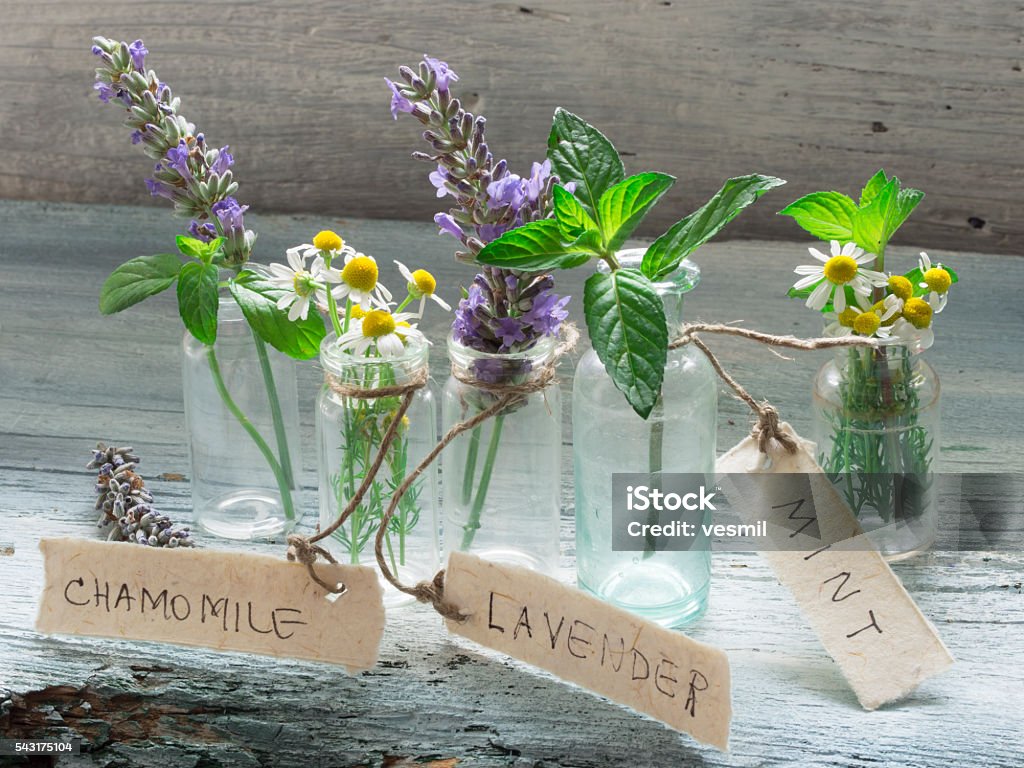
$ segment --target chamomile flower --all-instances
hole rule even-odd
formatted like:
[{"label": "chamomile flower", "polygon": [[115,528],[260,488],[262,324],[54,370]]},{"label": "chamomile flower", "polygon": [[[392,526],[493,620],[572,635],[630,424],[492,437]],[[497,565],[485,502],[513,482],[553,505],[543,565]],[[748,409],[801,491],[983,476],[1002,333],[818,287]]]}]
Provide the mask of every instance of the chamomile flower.
[{"label": "chamomile flower", "polygon": [[323,294],[327,288],[327,284],[338,282],[341,278],[326,268],[322,257],[316,256],[307,270],[305,259],[298,249],[294,248],[286,252],[287,265],[276,263],[268,264],[270,275],[269,282],[275,286],[286,290],[285,294],[277,301],[277,307],[282,310],[288,308],[288,319],[293,322],[299,319],[305,320],[308,316],[310,304],[319,294]]},{"label": "chamomile flower", "polygon": [[888,338],[891,334],[891,330],[902,309],[902,301],[896,296],[890,294],[880,301],[872,303],[870,297],[859,294],[855,294],[857,307],[849,306],[839,313],[834,312],[825,314],[826,319],[832,321],[825,327],[825,334],[831,336],[844,336],[854,334],[867,337]]},{"label": "chamomile flower", "polygon": [[338,348],[353,354],[366,356],[368,352],[374,351],[384,358],[399,357],[405,350],[406,343],[411,339],[426,342],[425,336],[410,321],[417,317],[411,313],[392,313],[386,309],[376,308],[368,310],[361,318],[352,317],[348,331],[337,340]]},{"label": "chamomile flower", "polygon": [[446,311],[451,311],[451,306],[436,294],[436,279],[431,273],[424,269],[418,269],[412,272],[403,264],[396,259],[394,262],[407,283],[407,287],[411,297],[420,299],[419,317],[422,317],[427,297]]},{"label": "chamomile flower", "polygon": [[952,283],[951,274],[938,263],[932,264],[931,260],[927,253],[922,251],[919,258],[919,266],[923,279],[918,285],[929,290],[927,301],[934,312],[939,313],[945,308],[948,298],[948,291]]},{"label": "chamomile flower", "polygon": [[821,311],[831,299],[837,313],[842,313],[847,307],[845,287],[850,286],[857,295],[868,296],[873,288],[887,284],[887,277],[879,272],[863,268],[864,264],[871,262],[876,257],[864,251],[851,242],[841,246],[837,240],[831,240],[829,257],[814,247],[809,248],[810,254],[822,264],[816,265],[800,265],[793,271],[802,276],[792,287],[799,289],[816,286],[806,300],[806,306]]},{"label": "chamomile flower", "polygon": [[373,257],[355,251],[346,246],[339,252],[344,254],[344,265],[341,270],[339,285],[331,291],[336,299],[347,299],[367,310],[375,306],[386,308],[392,296],[386,287],[378,282],[379,273],[377,263]]}]

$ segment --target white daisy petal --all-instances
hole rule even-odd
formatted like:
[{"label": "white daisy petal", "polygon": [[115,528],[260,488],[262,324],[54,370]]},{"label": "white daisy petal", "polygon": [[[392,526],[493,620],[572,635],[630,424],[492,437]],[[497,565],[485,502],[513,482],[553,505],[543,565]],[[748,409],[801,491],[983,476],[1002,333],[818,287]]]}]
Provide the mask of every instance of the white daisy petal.
[{"label": "white daisy petal", "polygon": [[294,275],[294,270],[289,269],[283,265],[278,263],[270,263],[268,266],[268,271],[275,277],[291,279]]},{"label": "white daisy petal", "polygon": [[854,257],[857,246],[853,241],[844,244],[840,252],[840,255]]},{"label": "white daisy petal", "polygon": [[282,310],[289,306],[296,300],[297,296],[295,293],[287,293],[280,298],[276,303],[277,308]]},{"label": "white daisy petal", "polygon": [[842,251],[842,248],[840,244],[837,240],[830,240],[830,251],[832,256],[841,255]]},{"label": "white daisy petal", "polygon": [[819,250],[811,246],[808,250],[813,257],[819,261],[823,262],[823,263],[828,261],[830,257],[825,255]]},{"label": "white daisy petal", "polygon": [[[288,313],[288,320],[294,322],[302,315],[303,305],[302,298],[298,298],[292,305]],[[306,301],[306,307],[308,310],[308,298]]]},{"label": "white daisy petal", "polygon": [[806,302],[806,306],[816,310],[821,310],[828,301],[833,287],[831,283],[827,281],[822,281],[809,296]]},{"label": "white daisy petal", "polygon": [[854,257],[858,264],[860,265],[872,262],[876,258],[874,254],[865,252],[858,255]]},{"label": "white daisy petal", "polygon": [[793,288],[798,290],[809,286],[825,278],[822,274],[813,274],[802,278],[794,284]]},{"label": "white daisy petal", "polygon": [[294,250],[290,250],[286,252],[287,260],[293,271],[297,272],[305,269],[305,260],[299,253]]},{"label": "white daisy petal", "polygon": [[794,273],[802,275],[810,275],[814,274],[822,277],[824,273],[822,267],[814,265],[799,265],[794,269]]},{"label": "white daisy petal", "polygon": [[451,311],[451,306],[446,302],[442,299],[435,293],[430,295],[430,299],[440,306],[446,311]]},{"label": "white daisy petal", "polygon": [[838,286],[835,292],[834,301],[834,305],[836,312],[841,313],[846,309],[846,295],[843,286]]}]

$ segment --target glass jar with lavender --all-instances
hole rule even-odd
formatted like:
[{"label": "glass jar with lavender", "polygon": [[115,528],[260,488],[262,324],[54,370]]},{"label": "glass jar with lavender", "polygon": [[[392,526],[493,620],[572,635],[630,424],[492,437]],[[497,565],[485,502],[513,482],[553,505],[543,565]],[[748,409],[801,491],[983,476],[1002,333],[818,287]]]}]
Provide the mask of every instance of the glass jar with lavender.
[{"label": "glass jar with lavender", "polygon": [[[698,535],[685,551],[663,551],[652,544],[641,551],[614,551],[612,539],[613,474],[638,473],[655,479],[660,473],[675,473],[712,478],[716,454],[718,380],[708,361],[698,349],[688,345],[669,351],[661,395],[647,421],[638,416],[611,380],[593,349],[586,352],[577,366],[573,388],[573,431],[576,519],[577,576],[579,588],[667,627],[681,626],[699,617],[706,609],[711,574],[708,540]],[[677,271],[654,286],[663,301],[670,331],[682,323],[683,297],[699,283],[699,268],[685,260]],[[622,267],[639,267],[644,250],[631,248],[616,255]]]},{"label": "glass jar with lavender", "polygon": [[[338,349],[335,334],[329,334],[321,344],[320,361],[326,375],[318,398],[316,414],[320,518],[321,530],[331,525],[350,502],[376,456],[401,402],[401,395],[366,397],[357,391],[407,385],[425,374],[428,368],[428,344],[410,339],[402,355],[388,358],[358,355]],[[322,543],[341,563],[370,565],[376,569],[375,536],[394,491],[437,443],[436,399],[429,383],[416,392],[377,473],[362,500],[343,525]],[[401,499],[384,538],[384,554],[394,575],[407,584],[433,578],[439,564],[437,493],[437,465],[431,465],[421,474]],[[402,593],[381,577],[386,607],[414,602],[414,598]]]},{"label": "glass jar with lavender", "polygon": [[246,540],[284,535],[295,527],[302,513],[297,474],[301,466],[295,361],[270,347],[254,334],[237,303],[228,295],[219,299],[216,342],[211,346],[202,343],[186,331],[183,342],[183,381],[185,414],[190,446],[192,498],[195,524],[208,533],[226,538]]},{"label": "glass jar with lavender", "polygon": [[[522,566],[551,575],[557,571],[559,552],[562,426],[561,398],[558,382],[554,378],[540,390],[521,395],[509,407],[457,437],[442,454],[444,485],[444,547],[446,554],[455,551],[469,552],[493,561]],[[453,373],[444,388],[442,418],[445,431],[485,410],[501,396],[504,388],[533,382],[552,361],[557,341],[550,335],[542,336],[525,351],[492,353],[475,350],[456,340],[453,334],[447,344]]]}]

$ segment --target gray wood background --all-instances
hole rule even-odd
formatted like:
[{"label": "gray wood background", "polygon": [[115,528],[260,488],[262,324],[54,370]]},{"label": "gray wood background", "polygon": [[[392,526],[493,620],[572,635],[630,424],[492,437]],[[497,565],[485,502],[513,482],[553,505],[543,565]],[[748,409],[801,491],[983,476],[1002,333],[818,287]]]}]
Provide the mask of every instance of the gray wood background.
[{"label": "gray wood background", "polygon": [[[710,611],[686,633],[727,650],[732,668],[734,716],[730,753],[718,753],[647,719],[518,662],[446,635],[438,615],[421,605],[390,611],[378,666],[351,678],[335,666],[145,643],[39,635],[32,629],[42,578],[38,538],[45,536],[96,536],[87,451],[96,440],[134,444],[143,460],[140,470],[163,510],[184,524],[191,516],[180,369],[181,325],[172,291],[109,318],[98,315],[97,295],[108,270],[135,254],[164,250],[180,228],[164,209],[0,202],[0,484],[0,737],[84,736],[87,751],[67,768],[253,768],[260,765],[362,768],[460,767],[597,768],[608,766],[715,768],[1020,768],[1024,747],[1024,558],[1020,545],[1024,508],[1019,493],[1004,495],[1013,540],[996,551],[958,551],[946,546],[893,567],[958,661],[952,669],[926,682],[904,701],[865,713],[784,589],[757,554],[716,552]],[[962,280],[937,326],[938,341],[928,355],[943,383],[941,470],[1020,474],[1024,468],[1024,309],[1019,300],[1024,258],[937,251],[934,256],[955,266]],[[821,327],[802,303],[784,298],[793,265],[807,257],[801,243],[713,242],[698,252],[703,284],[687,298],[687,320],[736,321],[774,333],[816,334]],[[259,260],[273,260],[326,225],[378,258],[390,279],[394,257],[436,272],[442,296],[453,302],[473,270],[452,260],[450,240],[433,237],[430,224],[275,215],[253,217]],[[786,361],[749,341],[708,339],[728,369],[757,397],[768,397],[800,433],[809,430],[810,377],[830,352],[795,353]],[[571,361],[562,371],[564,409],[562,579],[574,582],[573,489],[571,447]],[[314,398],[321,373],[313,362],[298,366],[303,449],[302,478],[307,509],[315,508]],[[718,445],[723,451],[748,432],[747,407],[723,392],[720,399]],[[557,275],[559,291],[572,295],[572,318],[582,326],[580,298],[586,267]],[[201,536],[206,548],[240,548],[283,556],[284,542],[242,544]],[[425,331],[436,341],[446,333],[449,315],[428,311]],[[435,345],[430,357],[437,382],[447,375],[444,350]],[[889,256],[895,266],[913,263],[914,249],[896,246]],[[74,252],[52,245],[75,242]]]},{"label": "gray wood background", "polygon": [[0,172],[0,198],[115,203],[144,202],[148,162],[130,146],[113,108],[103,108],[91,93],[91,35],[145,39],[153,68],[183,97],[184,111],[215,142],[233,145],[242,198],[260,212],[305,212],[427,221],[438,208],[424,167],[406,156],[421,143],[411,118],[392,124],[383,78],[425,52],[446,59],[463,76],[457,90],[471,109],[488,115],[491,147],[521,171],[541,155],[553,107],[563,104],[602,128],[627,155],[627,169],[669,171],[682,180],[653,215],[647,235],[703,202],[727,176],[757,171],[781,175],[792,183],[733,223],[726,236],[797,238],[800,230],[773,212],[798,196],[822,187],[854,192],[881,165],[928,193],[927,199],[897,241],[924,247],[1012,253],[1024,240],[1019,214],[1024,174],[1024,5],[1006,0],[890,0],[880,3],[713,0],[523,0],[519,2],[276,0],[165,3],[136,0],[3,0],[0,30],[0,122],[4,151]]}]

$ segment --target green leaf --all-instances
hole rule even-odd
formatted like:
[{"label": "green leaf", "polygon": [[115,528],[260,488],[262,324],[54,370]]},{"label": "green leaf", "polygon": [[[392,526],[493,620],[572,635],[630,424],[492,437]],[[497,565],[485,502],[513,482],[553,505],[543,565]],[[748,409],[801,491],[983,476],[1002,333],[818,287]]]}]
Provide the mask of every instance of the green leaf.
[{"label": "green leaf", "polygon": [[650,210],[675,182],[675,178],[669,175],[651,172],[631,176],[608,189],[601,195],[598,205],[600,227],[604,238],[606,251],[615,252],[633,232]]},{"label": "green leaf", "polygon": [[212,345],[216,339],[219,294],[218,290],[219,270],[215,265],[192,261],[183,265],[178,278],[177,293],[180,315],[189,333],[203,344]]},{"label": "green leaf", "polygon": [[886,240],[888,241],[905,221],[921,201],[924,197],[924,192],[913,188],[904,188],[899,190],[896,201],[896,209],[893,216],[890,220],[886,233]]},{"label": "green leaf", "polygon": [[595,351],[618,389],[623,392],[636,413],[644,419],[648,418],[660,394],[667,357],[668,333],[663,305],[652,284],[639,270],[619,269],[611,272],[593,274],[586,282],[584,292],[584,311],[589,334]]},{"label": "green leaf", "polygon": [[557,268],[571,268],[586,262],[594,253],[588,250],[564,243],[559,224],[555,219],[544,219],[529,223],[507,232],[497,239],[486,245],[476,257],[478,263],[505,268],[527,271],[542,271]]},{"label": "green leaf", "polygon": [[810,194],[795,201],[779,211],[779,215],[785,215],[793,217],[797,224],[814,237],[824,240],[837,240],[843,243],[853,240],[853,220],[857,213],[857,206],[851,198],[838,192],[825,191]]},{"label": "green leaf", "polygon": [[896,211],[899,188],[899,180],[893,176],[865,207],[858,209],[853,219],[852,236],[857,245],[874,254],[878,254],[888,241],[887,234],[890,227],[890,222]]},{"label": "green leaf", "polygon": [[568,241],[574,240],[587,231],[598,231],[597,225],[584,209],[577,199],[561,185],[556,185],[553,190],[554,210],[555,218],[558,222],[562,237]]},{"label": "green leaf", "polygon": [[148,297],[166,290],[177,277],[182,265],[179,258],[172,254],[159,254],[150,256],[142,256],[132,259],[116,268],[106,280],[101,290],[99,305],[102,314],[112,314],[124,310]]},{"label": "green leaf", "polygon": [[575,195],[586,212],[592,219],[597,220],[598,202],[602,194],[625,177],[625,170],[618,153],[610,141],[599,131],[571,112],[558,107],[554,114],[552,127],[548,140],[548,157],[551,161],[553,170],[564,184],[571,182],[576,184]]},{"label": "green leaf", "polygon": [[863,208],[871,202],[884,187],[888,181],[888,177],[883,169],[879,169],[866,184],[862,190],[860,195],[859,206]]},{"label": "green leaf", "polygon": [[289,321],[286,310],[277,309],[276,303],[286,293],[285,289],[274,286],[264,277],[249,270],[242,270],[230,284],[230,290],[249,324],[259,337],[286,355],[298,359],[309,359],[318,355],[320,343],[326,335],[323,320],[316,311],[311,311],[305,320]]},{"label": "green leaf", "polygon": [[208,253],[207,243],[192,237],[181,235],[176,236],[176,243],[179,250],[182,254],[193,258],[202,260]]},{"label": "green leaf", "polygon": [[767,191],[787,182],[779,178],[754,174],[727,180],[721,189],[702,207],[674,225],[648,248],[644,256],[641,269],[648,278],[657,280],[675,271],[684,259],[716,234],[730,221]]}]

